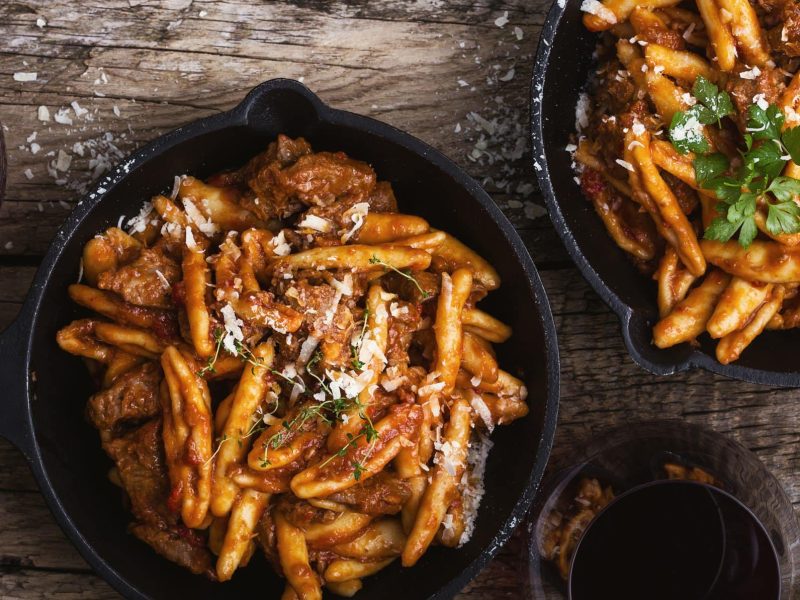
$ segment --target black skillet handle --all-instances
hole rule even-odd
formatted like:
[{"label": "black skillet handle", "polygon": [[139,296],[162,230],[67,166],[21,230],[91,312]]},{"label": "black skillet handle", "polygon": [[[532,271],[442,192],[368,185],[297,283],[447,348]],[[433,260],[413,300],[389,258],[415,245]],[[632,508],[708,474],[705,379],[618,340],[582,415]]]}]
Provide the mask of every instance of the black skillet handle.
[{"label": "black skillet handle", "polygon": [[300,134],[305,125],[316,122],[320,112],[326,110],[324,103],[310,90],[300,82],[292,79],[279,78],[266,81],[252,89],[235,110],[241,113],[248,126],[257,130],[261,128],[271,132],[274,128],[285,129],[284,133]]},{"label": "black skillet handle", "polygon": [[33,456],[33,437],[30,421],[27,389],[28,377],[25,365],[26,339],[31,323],[25,316],[25,308],[22,314],[6,329],[0,335],[0,436],[10,441],[28,458]]}]

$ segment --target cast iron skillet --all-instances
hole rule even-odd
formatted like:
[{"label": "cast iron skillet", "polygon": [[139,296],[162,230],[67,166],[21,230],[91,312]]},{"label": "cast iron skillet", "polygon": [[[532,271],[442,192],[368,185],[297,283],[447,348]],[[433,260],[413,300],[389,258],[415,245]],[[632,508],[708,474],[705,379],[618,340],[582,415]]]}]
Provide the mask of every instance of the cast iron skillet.
[{"label": "cast iron skillet", "polygon": [[583,27],[579,1],[570,0],[562,6],[554,2],[542,31],[535,63],[532,91],[532,137],[538,180],[552,221],[571,257],[593,288],[619,317],[625,343],[631,356],[640,366],[657,375],[666,375],[698,366],[732,378],[764,384],[783,386],[800,386],[800,367],[794,350],[800,337],[796,331],[764,332],[743,353],[741,358],[733,364],[723,365],[716,360],[714,350],[716,344],[705,334],[699,338],[699,348],[684,344],[662,350],[652,344],[652,326],[658,318],[655,284],[640,274],[609,236],[590,202],[584,198],[573,178],[570,155],[564,149],[575,130],[575,104],[594,68],[592,56],[598,37]]},{"label": "cast iron skillet", "polygon": [[18,319],[0,337],[0,433],[22,450],[56,519],[86,560],[121,593],[131,598],[211,598],[221,594],[278,597],[283,586],[259,554],[227,584],[214,584],[174,566],[125,531],[130,518],[122,506],[119,492],[105,479],[110,463],[101,450],[97,433],[83,420],[84,405],[93,388],[80,360],[61,351],[54,342],[56,331],[79,314],[67,297],[66,287],[77,280],[82,247],[95,233],[117,223],[120,214],[135,215],[144,199],[171,189],[174,174],[188,173],[204,177],[223,168],[238,166],[265,147],[279,132],[307,138],[317,150],[341,150],[373,164],[380,178],[391,181],[403,211],[422,215],[435,226],[456,234],[495,265],[504,281],[502,287],[487,298],[486,308],[513,326],[516,334],[500,350],[501,363],[524,375],[531,407],[530,416],[495,430],[485,481],[486,492],[472,540],[461,549],[432,548],[412,570],[403,570],[395,563],[377,576],[367,578],[360,599],[448,598],[463,587],[505,543],[531,503],[547,460],[556,424],[559,384],[559,368],[556,334],[546,295],[530,256],[513,228],[477,183],[436,150],[405,133],[374,120],[329,108],[298,82],[277,79],[258,86],[233,110],[177,128],[132,155],[78,205],[56,236],[36,276]]}]

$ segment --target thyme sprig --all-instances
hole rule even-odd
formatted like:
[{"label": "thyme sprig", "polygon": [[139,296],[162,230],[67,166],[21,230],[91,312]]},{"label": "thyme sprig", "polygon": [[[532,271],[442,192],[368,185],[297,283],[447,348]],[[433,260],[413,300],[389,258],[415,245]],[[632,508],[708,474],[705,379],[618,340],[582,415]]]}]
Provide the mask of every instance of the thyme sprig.
[{"label": "thyme sprig", "polygon": [[378,264],[382,266],[387,270],[391,270],[412,282],[420,293],[423,299],[427,299],[430,295],[430,293],[424,290],[419,283],[416,278],[413,277],[408,270],[401,270],[394,266],[382,260],[373,254],[369,261],[370,264]]},{"label": "thyme sprig", "polygon": [[209,373],[216,373],[215,366],[220,354],[223,343],[225,331],[221,328],[217,328],[214,332],[215,344],[215,352],[213,356],[208,358],[206,365],[201,370],[196,373],[199,377],[203,377]]}]

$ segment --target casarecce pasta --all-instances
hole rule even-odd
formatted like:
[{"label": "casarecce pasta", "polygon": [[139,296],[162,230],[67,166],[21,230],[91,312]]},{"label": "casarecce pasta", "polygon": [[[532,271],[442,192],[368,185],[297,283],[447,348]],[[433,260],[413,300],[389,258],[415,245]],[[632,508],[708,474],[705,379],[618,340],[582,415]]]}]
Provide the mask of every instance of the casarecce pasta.
[{"label": "casarecce pasta", "polygon": [[512,336],[510,327],[480,309],[476,304],[501,283],[489,262],[446,232],[433,229],[422,217],[400,214],[390,185],[378,181],[372,168],[341,153],[313,152],[305,140],[281,137],[239,170],[217,174],[205,181],[190,176],[176,177],[171,195],[157,195],[123,228],[112,227],[86,243],[82,262],[85,280],[69,287],[70,298],[92,314],[59,330],[57,341],[63,349],[84,359],[100,390],[88,400],[87,414],[115,465],[109,477],[126,491],[134,519],[131,531],[166,558],[219,581],[230,580],[259,547],[287,581],[283,598],[320,599],[323,587],[344,597],[356,594],[365,578],[398,559],[411,568],[433,543],[457,548],[469,539],[482,493],[482,475],[492,429],[528,414],[524,383],[500,367],[493,347]]},{"label": "casarecce pasta", "polygon": [[626,252],[640,270],[656,279],[659,318],[653,329],[653,343],[661,349],[695,340],[704,333],[717,340],[716,357],[723,365],[738,359],[749,344],[765,330],[797,327],[797,289],[800,282],[800,167],[800,129],[794,129],[800,122],[800,5],[792,1],[698,0],[689,3],[672,0],[585,0],[582,4],[584,26],[602,35],[598,47],[599,64],[588,93],[579,100],[577,114],[578,140],[568,146],[580,176],[578,182],[617,245]]}]

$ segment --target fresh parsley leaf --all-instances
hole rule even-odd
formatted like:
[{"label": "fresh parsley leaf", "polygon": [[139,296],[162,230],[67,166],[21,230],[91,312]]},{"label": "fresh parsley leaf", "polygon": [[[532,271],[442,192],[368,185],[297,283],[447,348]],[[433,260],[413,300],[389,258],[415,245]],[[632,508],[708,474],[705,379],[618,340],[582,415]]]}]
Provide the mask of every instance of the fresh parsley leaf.
[{"label": "fresh parsley leaf", "polygon": [[800,207],[793,200],[789,200],[780,203],[768,205],[768,213],[766,221],[767,230],[773,235],[797,233],[800,229]]},{"label": "fresh parsley leaf", "polygon": [[731,223],[726,219],[722,217],[716,217],[706,229],[704,235],[704,239],[727,242],[735,233],[741,224],[737,224]]},{"label": "fresh parsley leaf", "polygon": [[697,155],[693,162],[696,181],[701,187],[705,187],[707,182],[716,178],[729,169],[729,162],[726,156],[720,153],[715,153],[706,155]]},{"label": "fresh parsley leaf", "polygon": [[704,119],[702,122],[708,124],[715,122],[720,122],[722,118],[733,114],[734,110],[730,97],[726,91],[720,92],[717,86],[702,76],[698,76],[695,82],[692,91],[694,97],[698,99],[706,109],[700,111]]},{"label": "fresh parsley leaf", "polygon": [[782,149],[778,144],[774,143],[770,140],[752,149],[744,155],[744,159],[745,165],[751,165],[754,173],[758,173],[770,179],[770,180],[780,175],[785,165],[786,161],[782,158],[783,154]]},{"label": "fresh parsley leaf", "polygon": [[741,193],[741,184],[739,180],[733,177],[719,177],[715,179],[708,181],[705,187],[713,191],[719,200],[730,204],[736,201],[739,197]]},{"label": "fresh parsley leaf", "polygon": [[800,127],[794,127],[783,131],[781,138],[783,144],[794,162],[800,165]]},{"label": "fresh parsley leaf", "polygon": [[754,219],[750,218],[742,222],[738,240],[740,245],[745,248],[748,248],[757,235],[758,231]]},{"label": "fresh parsley leaf", "polygon": [[752,193],[743,193],[737,201],[728,207],[727,216],[727,220],[731,223],[739,223],[751,217],[755,214],[756,206],[756,196]]},{"label": "fresh parsley leaf", "polygon": [[769,139],[776,140],[781,138],[781,129],[785,118],[779,108],[775,105],[770,105],[766,110],[755,104],[748,107],[748,114],[747,131],[751,133],[754,140],[760,140]]},{"label": "fresh parsley leaf", "polygon": [[796,196],[800,196],[800,180],[795,179],[788,177],[781,176],[774,179],[767,188],[767,191],[772,193],[777,199],[783,202],[791,201]]},{"label": "fresh parsley leaf", "polygon": [[709,149],[709,144],[704,134],[702,126],[703,124],[700,113],[702,107],[696,105],[684,112],[676,112],[670,124],[669,133],[670,139],[673,145],[679,153],[684,154],[691,152],[705,154]]}]

